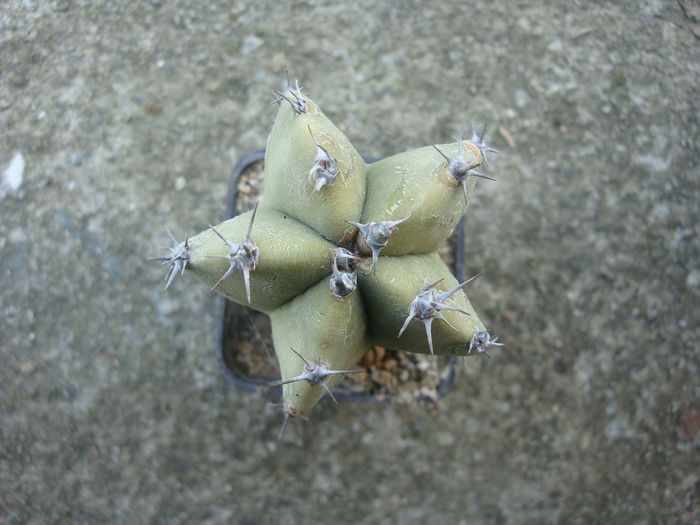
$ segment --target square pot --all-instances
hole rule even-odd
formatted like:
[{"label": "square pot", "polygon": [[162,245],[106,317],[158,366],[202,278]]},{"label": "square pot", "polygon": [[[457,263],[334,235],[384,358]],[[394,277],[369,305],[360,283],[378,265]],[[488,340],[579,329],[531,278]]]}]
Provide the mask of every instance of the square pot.
[{"label": "square pot", "polygon": [[[430,404],[439,400],[451,390],[454,379],[457,359],[452,357],[417,354],[373,346],[357,366],[366,370],[366,374],[350,374],[333,391],[338,401],[346,401],[382,403],[392,401]],[[268,390],[276,396],[281,396],[281,386],[269,390],[266,386],[277,380],[279,373],[277,368],[268,316],[222,297],[219,318],[217,359],[225,385],[252,392]],[[258,150],[243,157],[234,167],[230,176],[225,220],[250,209],[261,194],[264,170],[265,150]],[[461,277],[464,271],[464,217],[455,230],[448,247],[440,254],[446,259],[450,259],[453,273]],[[366,162],[372,162],[380,159],[364,157]]]}]

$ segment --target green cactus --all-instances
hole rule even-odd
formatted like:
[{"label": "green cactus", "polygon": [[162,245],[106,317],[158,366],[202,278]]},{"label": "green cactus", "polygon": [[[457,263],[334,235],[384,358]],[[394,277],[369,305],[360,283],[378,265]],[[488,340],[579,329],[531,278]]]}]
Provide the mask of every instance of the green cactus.
[{"label": "green cactus", "polygon": [[372,344],[415,352],[461,356],[484,353],[498,341],[492,338],[472,308],[462,288],[477,276],[459,284],[436,252],[464,214],[477,178],[491,178],[475,171],[494,150],[485,144],[483,134],[452,144],[427,146],[366,164],[345,136],[297,86],[278,93],[281,104],[267,145],[265,163],[264,200],[251,211],[219,224],[179,244],[168,231],[172,244],[167,257],[157,259],[170,266],[165,289],[179,272],[190,271],[212,291],[269,315],[282,379],[273,385],[283,385],[285,417],[308,414],[321,397],[332,394],[333,387],[352,369]]}]

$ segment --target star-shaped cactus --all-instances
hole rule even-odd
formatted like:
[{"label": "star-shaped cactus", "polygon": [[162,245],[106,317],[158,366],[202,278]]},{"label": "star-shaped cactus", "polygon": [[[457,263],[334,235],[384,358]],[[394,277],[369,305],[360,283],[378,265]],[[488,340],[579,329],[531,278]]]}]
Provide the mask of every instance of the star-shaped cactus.
[{"label": "star-shaped cactus", "polygon": [[495,151],[485,145],[483,134],[451,144],[431,145],[366,164],[347,138],[298,87],[279,93],[280,108],[267,144],[263,198],[256,209],[211,227],[182,244],[172,239],[168,286],[177,272],[187,269],[213,291],[270,315],[275,349],[280,367],[286,417],[307,414],[324,394],[332,395],[332,388],[352,369],[372,344],[424,353],[463,356],[482,353],[496,343],[477,316],[462,289],[468,281],[459,284],[437,253],[465,212],[477,178],[489,178],[474,170],[485,163],[485,153]]}]

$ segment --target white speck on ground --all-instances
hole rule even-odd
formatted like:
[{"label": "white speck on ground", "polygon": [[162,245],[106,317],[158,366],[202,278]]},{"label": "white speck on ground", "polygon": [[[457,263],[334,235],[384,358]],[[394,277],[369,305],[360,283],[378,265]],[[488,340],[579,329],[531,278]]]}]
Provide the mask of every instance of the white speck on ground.
[{"label": "white speck on ground", "polygon": [[241,51],[242,56],[248,56],[254,51],[260,47],[264,42],[261,38],[255,35],[249,35],[245,37]]},{"label": "white speck on ground", "polygon": [[646,167],[651,171],[656,172],[664,172],[668,170],[671,164],[671,159],[667,157],[666,158],[651,154],[640,154],[633,157],[633,163],[636,165]]},{"label": "white speck on ground", "polygon": [[21,152],[16,152],[10,162],[4,170],[2,180],[0,186],[0,198],[4,198],[9,191],[15,192],[18,191],[22,184],[25,166],[25,161]]},{"label": "white speck on ground", "polygon": [[700,270],[694,270],[690,271],[687,276],[686,281],[686,285],[690,288],[694,288],[700,286]]}]

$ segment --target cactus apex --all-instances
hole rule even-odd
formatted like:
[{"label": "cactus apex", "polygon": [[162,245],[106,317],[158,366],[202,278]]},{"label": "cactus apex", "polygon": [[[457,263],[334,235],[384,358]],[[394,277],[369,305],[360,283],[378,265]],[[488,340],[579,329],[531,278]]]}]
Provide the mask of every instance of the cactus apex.
[{"label": "cactus apex", "polygon": [[161,294],[163,296],[178,273],[183,274],[189,263],[189,238],[186,233],[185,241],[181,243],[177,241],[169,229],[166,226],[165,230],[171,241],[171,247],[164,249],[170,252],[167,256],[158,258],[148,258],[148,260],[155,261],[162,261],[162,265],[171,264],[166,279],[166,284]]},{"label": "cactus apex", "polygon": [[359,242],[360,248],[365,250],[370,249],[372,257],[372,271],[375,272],[379,254],[388,243],[391,235],[400,224],[408,219],[410,214],[402,219],[376,222],[369,222],[364,224],[355,222],[347,221],[350,224],[358,228],[360,232],[360,238]]},{"label": "cactus apex", "polygon": [[360,261],[362,258],[354,254],[345,248],[340,247],[334,250],[333,256],[334,254],[333,264],[336,265],[339,270],[345,272],[352,272],[354,269],[354,261]]},{"label": "cactus apex", "polygon": [[361,259],[342,247],[334,250],[334,255],[332,263],[332,272],[330,282],[330,289],[334,296],[340,300],[352,293],[357,287],[357,272],[354,266],[354,260]]},{"label": "cactus apex", "polygon": [[209,227],[229,248],[229,253],[226,255],[204,256],[208,258],[222,258],[228,260],[230,266],[223,275],[207,293],[206,295],[210,295],[225,279],[235,271],[241,271],[243,275],[247,298],[249,305],[251,301],[250,294],[250,272],[254,270],[259,258],[259,252],[258,248],[251,240],[251,234],[259,202],[256,202],[247,231],[246,236],[244,241],[240,243],[234,243],[228,240],[210,224]]}]

